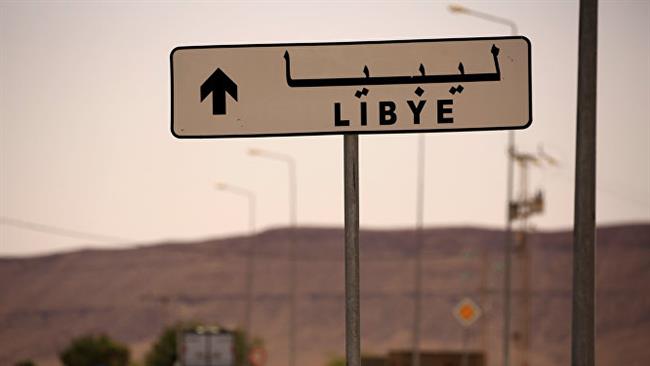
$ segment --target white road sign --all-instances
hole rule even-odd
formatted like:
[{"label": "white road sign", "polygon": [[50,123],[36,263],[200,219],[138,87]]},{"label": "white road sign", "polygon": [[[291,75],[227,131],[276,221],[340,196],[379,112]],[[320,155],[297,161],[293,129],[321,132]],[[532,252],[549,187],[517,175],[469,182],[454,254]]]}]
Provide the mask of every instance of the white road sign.
[{"label": "white road sign", "polygon": [[234,366],[233,347],[234,347],[233,336],[228,333],[221,333],[217,334],[208,332],[202,333],[186,332],[183,336],[183,366]]},{"label": "white road sign", "polygon": [[183,355],[184,365],[191,366],[207,366],[206,357],[207,356],[206,335],[202,334],[189,333],[185,333],[183,337]]},{"label": "white road sign", "polygon": [[172,133],[178,138],[195,138],[358,133],[389,133],[500,129],[520,129],[528,127],[532,121],[531,70],[531,52],[529,39],[523,37],[489,38],[290,44],[203,46],[179,47],[171,51]]}]

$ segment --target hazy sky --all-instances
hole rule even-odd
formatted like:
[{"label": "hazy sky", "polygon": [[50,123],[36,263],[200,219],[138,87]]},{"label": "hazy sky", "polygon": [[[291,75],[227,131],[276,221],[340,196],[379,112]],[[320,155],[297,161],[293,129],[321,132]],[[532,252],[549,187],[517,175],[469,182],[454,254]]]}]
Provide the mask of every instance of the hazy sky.
[{"label": "hazy sky", "polygon": [[[300,225],[343,225],[342,136],[204,140],[176,140],[169,131],[170,111],[169,53],[175,46],[220,44],[436,38],[509,34],[509,27],[462,15],[450,14],[447,1],[406,1],[158,2],[1,2],[0,7],[0,206],[0,255],[21,255],[84,247],[114,247],[172,239],[191,239],[244,233],[248,224],[245,200],[212,188],[218,179],[254,190],[258,198],[258,229],[282,226],[288,223],[287,169],[283,164],[247,156],[247,148],[256,147],[294,155],[298,166],[298,221]],[[601,1],[599,23],[597,222],[608,223],[650,221],[650,2],[642,1]],[[532,189],[544,188],[548,210],[532,221],[539,229],[568,228],[572,226],[577,69],[578,1],[541,1],[458,2],[466,6],[512,19],[532,42],[534,125],[516,135],[519,149],[533,151],[540,145],[561,162],[559,167],[545,167],[532,171]],[[500,132],[427,134],[425,221],[426,226],[461,225],[502,226],[505,218],[506,132]],[[414,226],[416,135],[361,136],[360,141],[361,225],[372,229]],[[117,237],[125,240],[89,241],[41,233],[9,225],[6,218]]]}]

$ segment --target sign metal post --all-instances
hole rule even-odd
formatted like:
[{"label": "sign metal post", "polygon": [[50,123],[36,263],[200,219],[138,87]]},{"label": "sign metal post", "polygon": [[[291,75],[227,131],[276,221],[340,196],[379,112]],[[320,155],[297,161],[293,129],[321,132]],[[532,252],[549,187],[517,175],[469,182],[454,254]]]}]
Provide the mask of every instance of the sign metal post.
[{"label": "sign metal post", "polygon": [[358,164],[358,134],[345,134],[344,139],[344,186],[345,232],[345,297],[346,309],[345,313],[346,323],[346,366],[360,366],[360,322],[359,255],[359,187]]}]

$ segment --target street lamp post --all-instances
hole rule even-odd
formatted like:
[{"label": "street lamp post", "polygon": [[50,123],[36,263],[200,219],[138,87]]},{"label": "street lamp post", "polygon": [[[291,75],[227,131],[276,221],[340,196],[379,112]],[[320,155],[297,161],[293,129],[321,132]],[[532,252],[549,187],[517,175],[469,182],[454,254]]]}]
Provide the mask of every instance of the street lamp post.
[{"label": "street lamp post", "polygon": [[[503,366],[509,366],[510,360],[510,348],[509,337],[511,330],[511,278],[512,256],[512,220],[511,207],[513,200],[514,162],[515,148],[515,135],[513,131],[509,131],[507,153],[508,158],[507,167],[507,200],[504,257],[504,286],[503,329],[503,342],[502,346],[503,360]],[[518,35],[518,28],[515,22],[511,20],[471,9],[459,5],[451,4],[448,9],[453,13],[462,14],[476,17],[485,20],[505,25],[509,27],[513,36]]]},{"label": "street lamp post", "polygon": [[[252,191],[236,186],[220,182],[215,184],[216,190],[226,191],[233,194],[246,198],[248,202],[249,224],[249,238],[247,248],[246,277],[245,278],[245,290],[246,296],[244,322],[243,326],[248,338],[251,336],[252,318],[252,311],[255,257],[255,249],[253,244],[255,231],[255,219],[256,199],[255,195]],[[244,358],[245,365],[249,365],[247,354]]]},{"label": "street lamp post", "polygon": [[289,366],[295,366],[296,352],[295,342],[296,326],[297,281],[296,260],[296,236],[295,231],[297,220],[297,196],[296,165],[295,160],[292,156],[284,154],[258,149],[249,149],[249,155],[254,156],[261,157],[285,163],[288,167],[289,191],[289,216],[291,229],[290,231],[289,254],[289,285],[290,299],[289,322]]}]

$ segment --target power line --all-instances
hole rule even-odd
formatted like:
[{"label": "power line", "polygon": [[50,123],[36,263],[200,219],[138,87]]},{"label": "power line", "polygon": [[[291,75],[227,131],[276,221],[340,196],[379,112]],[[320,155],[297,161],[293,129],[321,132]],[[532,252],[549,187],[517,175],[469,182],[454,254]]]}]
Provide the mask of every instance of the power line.
[{"label": "power line", "polygon": [[[596,190],[599,193],[606,194],[611,198],[623,203],[634,205],[638,208],[646,209],[650,208],[650,201],[631,196],[630,194],[635,194],[634,192],[630,192],[624,189],[615,188],[613,183],[601,179],[597,181]],[[574,179],[573,172],[567,171],[568,167],[569,166],[556,164],[560,171],[560,175],[567,183],[574,184]],[[571,156],[568,152],[571,149],[565,149],[562,143],[559,145],[555,144],[549,144],[545,142],[544,146],[549,145],[555,150],[561,150],[563,156]],[[542,173],[542,180],[547,177]],[[550,176],[551,180],[556,177]]]},{"label": "power line", "polygon": [[54,226],[42,224],[5,216],[0,216],[0,224],[37,232],[41,233],[78,239],[105,242],[128,242],[128,239],[105,235],[80,231]]},{"label": "power line", "polygon": [[[650,208],[650,202],[646,201],[642,199],[635,198],[626,194],[624,190],[617,189],[613,187],[608,183],[599,182],[596,187],[596,191],[607,195],[611,198],[626,203],[645,209]],[[562,178],[565,183],[573,184],[573,177],[567,172],[564,169],[560,168],[558,176]],[[550,177],[551,179],[555,179],[555,177]]]}]

